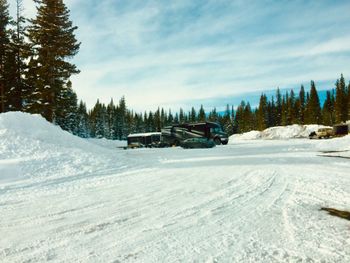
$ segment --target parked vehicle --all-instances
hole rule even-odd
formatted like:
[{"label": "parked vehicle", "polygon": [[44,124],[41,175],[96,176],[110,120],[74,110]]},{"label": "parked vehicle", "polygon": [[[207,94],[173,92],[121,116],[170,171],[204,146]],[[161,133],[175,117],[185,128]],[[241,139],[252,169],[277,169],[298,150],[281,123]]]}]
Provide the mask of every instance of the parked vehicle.
[{"label": "parked vehicle", "polygon": [[191,123],[175,125],[163,128],[162,130],[161,137],[162,142],[167,144],[171,146],[179,146],[183,142],[188,139],[195,138],[206,138],[207,140],[211,139],[217,145],[224,144],[228,144],[228,134],[224,132],[220,124],[213,122],[202,122],[200,123]]},{"label": "parked vehicle", "polygon": [[316,131],[311,133],[310,132],[309,138],[312,139],[316,139],[329,138],[334,136],[334,133],[333,128],[321,128]]},{"label": "parked vehicle", "polygon": [[213,140],[201,137],[199,138],[193,138],[187,139],[180,143],[180,146],[183,148],[187,149],[202,148],[212,148],[216,146],[215,142]]},{"label": "parked vehicle", "polygon": [[158,147],[159,144],[160,146],[161,134],[160,132],[153,132],[151,133],[145,133],[131,134],[127,137],[128,147],[129,148],[134,148],[153,147]]},{"label": "parked vehicle", "polygon": [[340,124],[337,124],[333,126],[333,128],[328,127],[326,128],[321,128],[314,132],[310,133],[309,138],[312,139],[320,139],[338,137],[344,136],[348,134],[349,134],[350,128],[350,124],[344,123]]}]

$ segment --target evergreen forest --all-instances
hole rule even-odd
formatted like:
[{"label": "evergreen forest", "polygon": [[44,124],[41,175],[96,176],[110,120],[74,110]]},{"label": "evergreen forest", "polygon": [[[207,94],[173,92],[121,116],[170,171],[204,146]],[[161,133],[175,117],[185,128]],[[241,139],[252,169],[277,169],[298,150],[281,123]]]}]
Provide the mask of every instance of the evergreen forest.
[{"label": "evergreen forest", "polygon": [[225,112],[218,112],[216,108],[206,113],[203,106],[198,109],[192,107],[190,111],[186,111],[180,108],[176,113],[168,109],[159,108],[155,111],[136,112],[126,106],[126,98],[122,97],[116,102],[111,100],[108,106],[98,100],[92,109],[88,109],[83,101],[79,101],[70,81],[71,76],[80,72],[78,68],[70,61],[79,52],[80,44],[75,35],[77,28],[70,19],[70,13],[62,0],[35,0],[37,11],[36,18],[27,20],[22,14],[22,0],[16,0],[16,14],[14,18],[9,15],[9,6],[7,0],[0,0],[0,112],[15,111],[21,111],[36,114],[40,114],[49,121],[74,134],[84,138],[91,137],[123,140],[131,133],[160,131],[162,127],[185,122],[212,121],[220,123],[228,134],[241,133],[253,130],[263,130],[269,127],[296,124],[316,124],[331,125],[343,122],[350,119],[350,83],[347,84],[342,74],[336,81],[334,86],[327,91],[325,100],[321,104],[314,80],[306,89],[302,86],[296,90],[292,90],[282,93],[278,87],[275,95],[269,98],[262,93],[257,107],[252,107],[249,101],[243,101],[238,105],[227,105]]}]

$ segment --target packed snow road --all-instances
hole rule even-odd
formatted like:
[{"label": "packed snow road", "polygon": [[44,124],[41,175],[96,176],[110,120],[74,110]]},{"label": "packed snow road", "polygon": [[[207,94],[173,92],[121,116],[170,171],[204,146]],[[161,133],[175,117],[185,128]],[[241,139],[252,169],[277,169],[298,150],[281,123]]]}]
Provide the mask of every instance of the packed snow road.
[{"label": "packed snow road", "polygon": [[322,157],[321,150],[349,149],[349,138],[322,142],[302,139],[277,141],[270,140],[238,141],[211,149],[184,150],[180,148],[123,150],[74,137],[31,117],[19,115],[21,126],[36,124],[49,132],[38,134],[28,132],[29,126],[21,133],[14,120],[0,120],[0,262],[246,262],[350,262],[350,222],[329,215],[319,209],[324,206],[350,211],[350,160],[345,158]]}]

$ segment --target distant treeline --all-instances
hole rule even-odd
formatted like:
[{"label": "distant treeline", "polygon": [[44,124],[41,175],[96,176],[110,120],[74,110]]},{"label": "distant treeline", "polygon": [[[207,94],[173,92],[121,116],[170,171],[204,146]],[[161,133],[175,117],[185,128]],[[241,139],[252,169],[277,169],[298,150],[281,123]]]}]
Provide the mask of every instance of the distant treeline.
[{"label": "distant treeline", "polygon": [[238,107],[227,105],[225,112],[219,114],[215,108],[206,114],[202,105],[197,111],[194,107],[187,112],[180,108],[178,112],[172,113],[171,110],[166,111],[162,108],[158,109],[154,112],[135,113],[127,108],[124,97],[123,97],[116,106],[112,100],[107,106],[98,101],[92,110],[86,113],[86,106],[81,102],[78,108],[78,113],[77,124],[78,130],[72,132],[83,137],[103,137],[111,139],[125,139],[128,134],[142,132],[160,131],[163,127],[174,124],[190,122],[207,121],[212,121],[220,123],[228,134],[240,133],[255,130],[263,130],[269,127],[278,126],[283,126],[293,124],[316,124],[333,125],[350,119],[350,82],[346,87],[345,78],[341,75],[340,79],[336,80],[335,88],[326,92],[326,99],[321,106],[316,86],[313,80],[311,84],[309,91],[305,91],[304,86],[301,86],[297,94],[292,90],[283,94],[277,88],[276,95],[269,98],[264,94],[261,95],[258,107],[252,108],[248,101],[242,101]]},{"label": "distant treeline", "polygon": [[178,123],[204,121],[212,121],[220,123],[229,134],[246,132],[252,130],[262,130],[269,127],[293,124],[309,124],[313,123],[331,125],[350,119],[350,84],[346,85],[343,75],[336,82],[334,89],[327,91],[327,97],[321,106],[315,84],[312,80],[307,93],[302,85],[297,95],[293,90],[282,95],[278,88],[275,96],[268,98],[265,94],[261,95],[258,107],[252,108],[248,101],[244,101],[236,108],[232,105],[227,105],[225,112],[219,114],[215,108],[206,113],[202,105],[199,109],[192,108],[189,112],[180,109],[172,114],[171,110],[158,109],[154,112],[137,113],[127,107],[124,96],[115,104],[112,99],[108,106],[97,101],[92,110],[87,110],[86,105],[83,101],[78,102],[77,96],[72,88],[70,80],[71,75],[79,72],[75,65],[68,62],[78,52],[80,45],[75,38],[74,31],[78,28],[73,26],[69,18],[69,11],[61,0],[35,0],[37,7],[37,15],[35,19],[27,20],[22,16],[22,0],[16,0],[16,18],[9,17],[7,0],[0,0],[0,112],[13,111],[21,111],[40,114],[49,121],[76,135],[83,137],[93,137],[113,139],[125,139],[129,133],[160,131],[162,127]]}]

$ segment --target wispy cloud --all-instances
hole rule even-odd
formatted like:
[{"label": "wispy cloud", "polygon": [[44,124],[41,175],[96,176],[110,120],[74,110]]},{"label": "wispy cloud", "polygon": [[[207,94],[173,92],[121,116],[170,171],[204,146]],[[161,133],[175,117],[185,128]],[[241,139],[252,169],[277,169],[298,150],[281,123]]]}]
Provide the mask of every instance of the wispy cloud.
[{"label": "wispy cloud", "polygon": [[[170,106],[186,105],[189,100],[198,101],[207,101],[211,99],[229,97],[250,92],[267,90],[294,85],[298,88],[300,83],[307,83],[312,79],[332,84],[342,71],[349,80],[350,68],[350,38],[346,35],[350,28],[350,23],[346,10],[350,10],[350,1],[242,1],[217,0],[207,1],[175,1],[69,0],[65,0],[71,11],[72,20],[79,28],[77,35],[82,44],[80,52],[74,61],[82,71],[79,75],[73,77],[73,84],[79,96],[91,107],[98,97],[106,103],[112,96],[116,99],[125,94],[129,105],[137,110],[154,109],[159,105]],[[33,2],[25,0],[25,6],[33,15]]]}]

